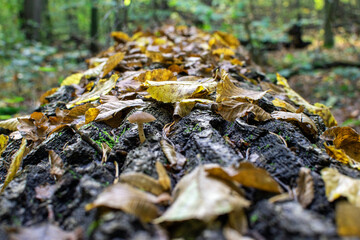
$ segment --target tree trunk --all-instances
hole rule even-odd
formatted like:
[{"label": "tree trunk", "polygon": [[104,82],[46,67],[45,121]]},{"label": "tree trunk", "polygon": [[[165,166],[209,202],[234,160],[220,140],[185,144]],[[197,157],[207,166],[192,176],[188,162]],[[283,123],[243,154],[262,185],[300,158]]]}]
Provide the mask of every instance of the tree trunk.
[{"label": "tree trunk", "polygon": [[333,13],[335,0],[325,0],[325,4],[324,8],[325,12],[324,27],[324,46],[328,48],[332,48],[334,45],[334,37],[332,29],[332,25],[333,19],[332,17]]},{"label": "tree trunk", "polygon": [[41,30],[40,32],[42,20],[43,6],[44,1],[42,0],[24,0],[23,3],[23,9],[20,15],[23,21],[22,22],[22,29],[24,30],[25,36],[27,40],[40,40],[41,34]]},{"label": "tree trunk", "polygon": [[92,53],[96,53],[98,50],[97,40],[98,34],[98,15],[97,0],[92,0],[91,3],[91,15],[90,34],[90,50]]}]

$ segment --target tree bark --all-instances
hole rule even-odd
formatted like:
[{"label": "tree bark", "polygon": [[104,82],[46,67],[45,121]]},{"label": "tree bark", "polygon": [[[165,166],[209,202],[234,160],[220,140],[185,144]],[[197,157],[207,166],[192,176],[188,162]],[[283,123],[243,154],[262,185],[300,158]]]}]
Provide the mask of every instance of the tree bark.
[{"label": "tree bark", "polygon": [[90,50],[92,53],[96,53],[98,50],[97,40],[98,34],[98,15],[97,0],[92,0],[91,3],[91,14],[90,33]]},{"label": "tree bark", "polygon": [[20,15],[23,21],[22,22],[22,30],[23,28],[25,34],[25,38],[28,40],[40,40],[41,34],[40,30],[41,28],[42,19],[43,7],[43,0],[24,0],[23,3],[23,9]]},{"label": "tree bark", "polygon": [[324,46],[328,48],[332,48],[334,45],[334,35],[332,30],[333,14],[335,0],[325,0],[325,4],[324,8],[325,12],[324,27]]}]

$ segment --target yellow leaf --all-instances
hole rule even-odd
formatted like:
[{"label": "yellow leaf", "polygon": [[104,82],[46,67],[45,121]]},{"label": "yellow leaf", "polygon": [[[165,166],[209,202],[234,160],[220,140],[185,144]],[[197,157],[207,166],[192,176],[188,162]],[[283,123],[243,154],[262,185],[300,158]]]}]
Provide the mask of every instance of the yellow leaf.
[{"label": "yellow leaf", "polygon": [[170,103],[178,102],[184,99],[189,98],[199,93],[204,93],[202,94],[207,95],[210,93],[208,89],[211,89],[215,82],[208,82],[204,83],[188,81],[165,81],[157,82],[147,80],[144,85],[148,87],[147,91],[151,96],[153,98],[160,101],[167,103],[172,102]]},{"label": "yellow leaf", "polygon": [[156,168],[158,176],[158,181],[159,183],[165,191],[170,191],[171,189],[171,181],[169,176],[168,175],[166,170],[163,166],[158,160],[156,163]]},{"label": "yellow leaf", "polygon": [[273,105],[277,107],[280,107],[290,112],[296,113],[295,112],[298,110],[295,107],[288,103],[278,98],[274,98],[276,99],[272,100]]},{"label": "yellow leaf", "polygon": [[114,87],[119,76],[117,74],[113,74],[109,79],[100,79],[99,81],[92,91],[84,94],[78,98],[70,102],[65,107],[70,108],[76,105],[78,105],[82,103],[89,102],[98,99],[101,95],[105,95]]},{"label": "yellow leaf", "polygon": [[195,105],[196,103],[209,104],[214,104],[216,103],[212,101],[207,99],[185,99],[178,102],[177,103],[176,102],[174,111],[173,116],[182,118],[183,117],[187,116],[191,111]]},{"label": "yellow leaf", "polygon": [[260,121],[264,121],[268,120],[272,118],[270,114],[265,111],[260,107],[254,104],[249,103],[245,102],[240,102],[232,100],[233,101],[225,101],[218,104],[218,112],[225,120],[230,121],[235,121],[236,118],[238,118],[246,116],[252,112],[255,116],[255,120]]},{"label": "yellow leaf", "polygon": [[248,101],[253,102],[257,101],[263,97],[267,92],[267,91],[262,92],[256,91],[240,88],[236,86],[230,80],[228,74],[224,71],[222,71],[221,81],[217,84],[217,88],[216,101],[219,102],[227,100]]},{"label": "yellow leaf", "polygon": [[216,31],[213,35],[214,38],[218,40],[223,44],[226,46],[228,46],[234,48],[234,49],[241,45],[238,39],[234,36],[230,34],[224,32],[218,31]]},{"label": "yellow leaf", "polygon": [[5,149],[6,149],[9,138],[7,135],[1,134],[0,137],[0,157],[1,155]]},{"label": "yellow leaf", "polygon": [[85,124],[87,124],[95,120],[98,115],[100,112],[100,110],[96,108],[90,108],[86,111],[85,116]]},{"label": "yellow leaf", "polygon": [[27,149],[26,147],[27,141],[24,137],[20,146],[20,147],[16,153],[12,156],[12,160],[5,179],[3,185],[1,189],[1,192],[3,192],[8,184],[12,181],[16,174],[21,164],[23,157],[26,155]]},{"label": "yellow leaf", "polygon": [[286,79],[279,74],[277,72],[277,79],[278,85],[280,85],[284,87],[286,93],[290,100],[292,100],[295,104],[300,105],[304,105],[304,106],[308,111],[312,113],[317,114],[322,118],[326,126],[330,127],[338,125],[334,117],[329,109],[324,105],[319,103],[315,103],[315,105],[312,105],[291,88],[288,83]]},{"label": "yellow leaf", "polygon": [[109,57],[106,63],[103,68],[103,71],[101,76],[102,78],[104,77],[118,65],[124,58],[125,54],[123,52],[119,52]]},{"label": "yellow leaf", "polygon": [[20,125],[20,124],[17,118],[12,118],[2,121],[0,121],[0,127],[6,129],[10,130],[11,131],[16,131],[18,126]]},{"label": "yellow leaf", "polygon": [[346,201],[341,201],[336,204],[336,218],[337,232],[340,236],[345,237],[356,237],[354,236],[360,237],[360,229],[359,225],[360,213],[360,207],[356,207]]},{"label": "yellow leaf", "polygon": [[345,164],[349,164],[349,158],[341,149],[337,149],[333,146],[329,146],[324,143],[325,148],[328,155],[333,158]]},{"label": "yellow leaf", "polygon": [[152,62],[164,62],[165,59],[162,53],[161,52],[149,51],[147,50],[145,53],[147,57],[151,59]]},{"label": "yellow leaf", "polygon": [[148,80],[153,81],[176,81],[176,77],[174,76],[172,71],[165,69],[153,69],[155,70],[147,71],[144,73],[142,73],[137,77],[135,79],[140,82],[144,82]]},{"label": "yellow leaf", "polygon": [[130,40],[130,38],[126,33],[119,31],[113,31],[115,32],[111,32],[111,37],[115,38],[113,39],[116,40],[118,42],[126,42]]},{"label": "yellow leaf", "polygon": [[92,203],[85,205],[86,212],[94,208],[101,207],[101,206],[121,210],[127,213],[132,214],[140,218],[143,222],[148,222],[152,220],[158,216],[158,210],[154,203],[158,202],[157,201],[156,197],[143,191],[134,188],[126,184],[118,183],[106,188],[103,192],[99,194],[96,200]]},{"label": "yellow leaf", "polygon": [[227,57],[236,55],[234,54],[236,53],[232,50],[228,48],[219,48],[217,49],[212,51],[212,52],[213,55],[217,55]]},{"label": "yellow leaf", "polygon": [[298,124],[304,132],[308,133],[308,132],[312,135],[316,135],[318,131],[316,126],[314,122],[306,115],[302,113],[294,113],[279,111],[275,111],[271,113],[271,117],[276,119],[283,120],[291,122],[294,122]]},{"label": "yellow leaf", "polygon": [[321,174],[323,181],[324,179],[325,185],[326,195],[329,201],[331,202],[337,199],[342,196],[347,198],[350,203],[360,208],[360,179],[355,179],[339,173],[337,169],[331,168],[326,168],[321,170]]},{"label": "yellow leaf", "polygon": [[84,74],[82,73],[75,73],[77,74],[73,74],[69,76],[62,81],[61,86],[76,84],[79,84],[81,79],[82,78]]}]

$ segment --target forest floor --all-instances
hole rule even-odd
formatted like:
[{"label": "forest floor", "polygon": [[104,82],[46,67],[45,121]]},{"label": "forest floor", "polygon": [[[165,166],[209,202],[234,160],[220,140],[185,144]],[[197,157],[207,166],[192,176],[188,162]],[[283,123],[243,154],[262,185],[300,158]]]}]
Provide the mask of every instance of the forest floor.
[{"label": "forest floor", "polygon": [[[310,104],[291,88],[284,77],[277,75],[274,82],[250,65],[246,65],[243,50],[236,38],[224,32],[205,33],[195,28],[166,26],[152,34],[139,32],[131,36],[118,32],[113,33],[115,45],[87,60],[88,69],[71,75],[60,82],[60,86],[49,90],[39,98],[39,106],[31,115],[0,122],[1,136],[0,182],[2,183],[0,203],[0,239],[243,239],[340,239],[344,236],[360,237],[358,218],[360,214],[358,187],[360,175],[359,155],[360,135],[349,127],[337,127],[332,114],[326,106],[319,104]],[[154,117],[147,123],[135,123],[128,118],[138,112],[138,121],[150,114]],[[143,141],[139,135],[143,130],[145,137]]]}]

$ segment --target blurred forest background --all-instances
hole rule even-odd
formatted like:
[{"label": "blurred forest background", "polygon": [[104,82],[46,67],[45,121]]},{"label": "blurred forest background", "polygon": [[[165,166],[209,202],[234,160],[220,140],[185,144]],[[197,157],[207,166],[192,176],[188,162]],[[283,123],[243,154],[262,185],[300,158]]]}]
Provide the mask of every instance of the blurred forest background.
[{"label": "blurred forest background", "polygon": [[172,24],[193,25],[206,31],[220,30],[232,33],[238,38],[249,53],[250,60],[272,80],[277,72],[288,78],[293,88],[311,102],[321,102],[330,107],[340,123],[360,129],[360,0],[76,0],[0,0],[0,119],[6,119],[19,113],[30,112],[37,104],[39,96],[48,89],[55,87],[67,76],[76,71],[87,69],[85,59],[110,46],[112,42],[110,35],[110,31],[123,31],[131,35],[136,30],[153,29],[164,24]]}]

